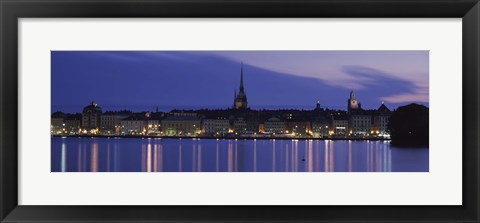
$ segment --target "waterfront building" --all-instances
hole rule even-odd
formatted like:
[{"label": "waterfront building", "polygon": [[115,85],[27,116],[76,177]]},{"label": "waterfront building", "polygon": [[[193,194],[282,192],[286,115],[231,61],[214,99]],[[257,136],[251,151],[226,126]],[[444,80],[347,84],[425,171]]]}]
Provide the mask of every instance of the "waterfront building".
[{"label": "waterfront building", "polygon": [[[347,135],[358,137],[359,136],[367,136],[371,134],[372,126],[372,113],[361,108],[361,104],[357,100],[353,91],[351,91],[348,101],[347,114],[348,112],[348,122],[347,127],[348,130]],[[340,128],[344,128],[344,121],[340,121],[336,123],[338,123]]]},{"label": "waterfront building", "polygon": [[331,115],[326,113],[320,106],[320,102],[318,100],[316,106],[310,113],[311,114],[304,114],[308,116],[309,116],[308,120],[311,120],[311,130],[309,133],[312,137],[317,138],[321,138],[328,137],[330,134],[329,128],[331,128],[331,118],[326,118],[330,116]]},{"label": "waterfront building", "polygon": [[372,132],[374,134],[383,136],[385,135],[389,135],[388,132],[388,123],[392,112],[385,106],[383,102],[382,102],[381,106],[378,108],[374,117],[374,120]]},{"label": "waterfront building", "polygon": [[349,127],[349,134],[353,136],[367,136],[371,134],[372,120],[372,115],[368,112],[364,110],[360,109],[358,109],[350,114],[348,125]]},{"label": "waterfront building", "polygon": [[235,133],[246,133],[247,131],[247,123],[244,117],[236,117],[233,122],[233,129]]},{"label": "waterfront building", "polygon": [[337,113],[332,116],[332,130],[333,136],[339,136],[343,137],[344,136],[348,136],[348,121],[349,123],[348,117],[346,114],[342,113]]},{"label": "waterfront building", "polygon": [[132,116],[132,112],[123,110],[125,111],[118,111],[112,112],[114,111],[108,111],[102,114],[100,119],[101,119],[100,123],[101,129],[101,133],[104,134],[119,134],[121,129],[121,122],[122,120]]},{"label": "waterfront building", "polygon": [[244,113],[236,116],[232,116],[230,120],[231,120],[232,128],[233,132],[238,133],[236,134],[243,133],[255,133],[259,132],[259,126],[260,122],[259,120],[258,113],[252,112],[248,112],[250,113]]},{"label": "waterfront building", "polygon": [[106,112],[101,115],[100,119],[101,133],[104,134],[112,134],[114,131],[115,133],[115,113],[113,112]]},{"label": "waterfront building", "polygon": [[153,113],[149,112],[145,114],[146,120],[146,134],[149,135],[158,135],[160,132],[161,125],[160,120],[163,116],[163,113],[159,112],[158,112],[158,108],[157,111],[157,112]]},{"label": "waterfront building", "polygon": [[82,128],[83,128],[85,132],[83,133],[88,133],[95,134],[99,132],[101,121],[101,117],[102,111],[98,104],[91,102],[91,104],[85,107],[84,108],[82,114]]},{"label": "waterfront building", "polygon": [[236,109],[244,109],[248,108],[247,103],[247,97],[244,91],[243,74],[243,62],[241,65],[240,81],[240,85],[238,95],[235,90],[234,101],[234,105],[232,106]]},{"label": "waterfront building", "polygon": [[161,122],[161,133],[168,136],[196,136],[200,134],[202,126],[201,123],[201,118],[196,115],[174,115],[164,118]]},{"label": "waterfront building", "polygon": [[285,128],[285,122],[281,120],[282,119],[275,117],[274,117],[267,119],[264,123],[264,132],[271,133],[284,133],[286,129]]},{"label": "waterfront building", "polygon": [[51,116],[51,134],[58,135],[64,133],[65,129],[65,121],[64,123],[65,114],[61,112],[57,111],[58,112],[54,112]]},{"label": "waterfront building", "polygon": [[249,133],[255,133],[259,131],[259,119],[255,117],[247,117],[246,120],[246,132]]},{"label": "waterfront building", "polygon": [[220,116],[218,117],[210,117],[203,119],[202,130],[203,128],[203,133],[206,135],[222,135],[228,133],[228,132],[230,128],[230,120],[225,117]]},{"label": "waterfront building", "polygon": [[311,125],[310,121],[306,120],[303,120],[299,118],[295,118],[291,120],[287,120],[285,123],[285,133],[288,133],[293,135],[294,136],[302,137],[306,137],[308,132],[309,134],[311,130]]},{"label": "waterfront building", "polygon": [[310,135],[315,138],[321,138],[329,136],[329,128],[331,125],[331,123],[324,121],[317,120],[311,122],[312,128]]},{"label": "waterfront building", "polygon": [[121,130],[121,134],[124,135],[136,135],[141,134],[141,135],[146,133],[146,121],[144,116],[140,115],[132,115],[120,121]]},{"label": "waterfront building", "polygon": [[66,116],[65,121],[65,128],[68,134],[76,134],[80,133],[81,128],[82,124],[82,115],[79,113],[75,114],[71,114]]}]

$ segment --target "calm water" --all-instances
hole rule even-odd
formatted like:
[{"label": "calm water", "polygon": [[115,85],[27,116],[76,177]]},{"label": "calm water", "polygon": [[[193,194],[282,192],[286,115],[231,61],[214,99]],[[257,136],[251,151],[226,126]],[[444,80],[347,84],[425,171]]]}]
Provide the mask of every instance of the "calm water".
[{"label": "calm water", "polygon": [[51,171],[56,172],[177,172],[273,172],[302,172],[306,171],[323,172],[429,172],[429,148],[397,148],[384,141],[361,141],[301,140],[237,140],[193,139],[150,139],[128,138],[52,138],[51,161]]}]

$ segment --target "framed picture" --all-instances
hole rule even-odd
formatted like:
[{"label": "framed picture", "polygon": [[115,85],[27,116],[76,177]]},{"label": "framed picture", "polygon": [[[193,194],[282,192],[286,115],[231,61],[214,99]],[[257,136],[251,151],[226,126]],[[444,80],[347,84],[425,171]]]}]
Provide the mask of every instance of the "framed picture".
[{"label": "framed picture", "polygon": [[3,222],[71,222],[260,221],[329,221],[478,222],[479,184],[478,125],[479,23],[480,7],[477,1],[346,1],[338,0],[245,2],[231,1],[94,1],[84,0],[40,1],[1,1],[1,52],[0,173],[0,216]]}]

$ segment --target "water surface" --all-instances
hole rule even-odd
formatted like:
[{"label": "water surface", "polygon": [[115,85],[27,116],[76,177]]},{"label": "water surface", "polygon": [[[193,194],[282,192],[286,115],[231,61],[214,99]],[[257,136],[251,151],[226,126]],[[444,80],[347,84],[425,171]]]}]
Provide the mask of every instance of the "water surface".
[{"label": "water surface", "polygon": [[314,140],[258,140],[206,139],[174,139],[108,138],[63,138],[53,137],[51,152],[51,172],[429,172],[429,148],[398,148],[390,145],[388,141]]}]

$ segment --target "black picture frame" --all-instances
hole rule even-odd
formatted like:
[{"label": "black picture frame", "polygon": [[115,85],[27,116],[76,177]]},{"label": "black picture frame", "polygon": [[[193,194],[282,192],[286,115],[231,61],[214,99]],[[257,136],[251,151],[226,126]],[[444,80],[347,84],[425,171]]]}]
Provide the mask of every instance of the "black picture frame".
[{"label": "black picture frame", "polygon": [[[479,103],[480,6],[477,0],[275,0],[151,0],[120,0],[116,1],[98,0],[0,0],[0,34],[1,38],[0,63],[0,203],[0,218],[2,222],[181,222],[189,221],[208,222],[248,221],[263,222],[279,221],[284,222],[373,222],[479,222],[479,162]],[[221,206],[30,206],[18,205],[18,124],[18,18],[74,18],[76,17],[90,18],[173,17],[201,17],[224,18],[230,17],[287,18],[299,17],[398,18],[462,18],[463,64],[462,84],[463,166],[463,205],[459,206]]]}]

